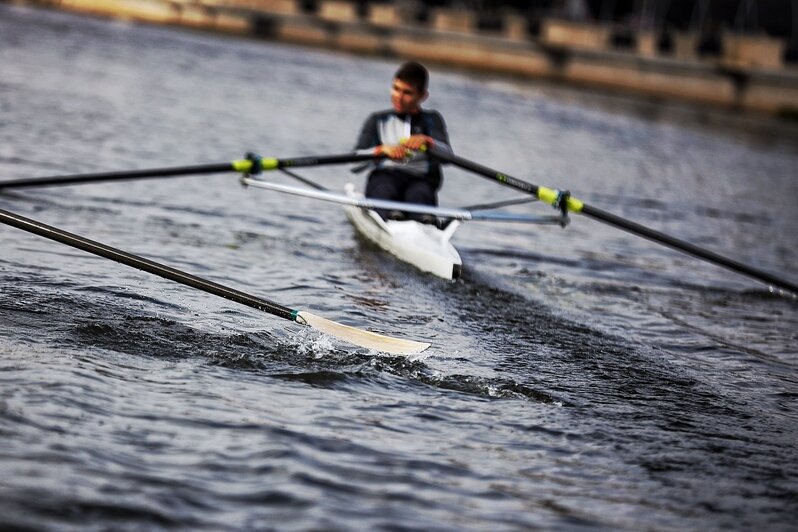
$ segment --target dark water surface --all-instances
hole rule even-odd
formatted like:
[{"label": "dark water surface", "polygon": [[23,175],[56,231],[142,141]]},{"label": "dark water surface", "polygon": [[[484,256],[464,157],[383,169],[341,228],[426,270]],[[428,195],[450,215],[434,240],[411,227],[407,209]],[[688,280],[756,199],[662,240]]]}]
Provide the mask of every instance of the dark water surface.
[{"label": "dark water surface", "polygon": [[[235,174],[17,191],[0,194],[1,207],[286,304],[354,325],[434,343],[423,356],[393,357],[343,345],[273,317],[4,226],[0,228],[0,528],[63,529],[481,529],[794,529],[798,516],[798,305],[755,282],[577,216],[568,229],[466,224],[454,237],[466,264],[464,279],[452,284],[417,272],[360,241],[338,207],[241,187]],[[283,157],[348,151],[366,114],[388,105],[387,90],[394,63],[168,29],[144,27],[0,5],[0,178],[231,161],[249,150]],[[568,189],[592,204],[796,280],[798,153],[794,129],[687,123],[654,107],[435,70],[429,106],[445,114],[457,153],[534,182]],[[513,197],[513,192],[456,170],[448,170],[441,203],[452,206]],[[305,172],[333,189],[361,178],[340,167]],[[538,205],[519,210],[550,212]]]}]

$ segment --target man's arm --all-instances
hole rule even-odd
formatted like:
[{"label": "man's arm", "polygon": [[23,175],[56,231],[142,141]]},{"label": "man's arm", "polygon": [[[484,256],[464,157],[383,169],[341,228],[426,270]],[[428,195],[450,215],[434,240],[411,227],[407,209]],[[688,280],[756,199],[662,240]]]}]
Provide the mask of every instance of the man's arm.
[{"label": "man's arm", "polygon": [[433,139],[432,145],[429,147],[434,151],[436,151],[451,155],[453,151],[450,145],[448,133],[445,122],[441,114],[434,110],[431,114],[431,124],[429,136]]},{"label": "man's arm", "polygon": [[441,152],[447,154],[453,154],[452,148],[450,147],[447,129],[445,123],[441,114],[436,111],[428,112],[426,119],[426,123],[429,135],[414,135],[403,141],[403,145],[411,150],[419,150],[425,147],[431,151],[436,152]]},{"label": "man's arm", "polygon": [[367,118],[363,125],[355,147],[356,152],[363,153],[373,152],[374,148],[381,144],[378,131],[377,124],[378,119],[376,112]]}]

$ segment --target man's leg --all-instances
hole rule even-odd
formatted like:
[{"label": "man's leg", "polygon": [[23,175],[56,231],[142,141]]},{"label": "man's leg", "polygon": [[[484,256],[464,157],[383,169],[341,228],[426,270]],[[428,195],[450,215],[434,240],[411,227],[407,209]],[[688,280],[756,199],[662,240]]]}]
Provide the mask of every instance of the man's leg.
[{"label": "man's leg", "polygon": [[[416,179],[407,185],[404,195],[404,202],[437,206],[437,199],[435,187],[430,181],[423,179]],[[437,223],[437,219],[435,216],[428,214],[408,213],[408,218],[414,220],[424,223],[433,224]]]},{"label": "man's leg", "polygon": [[[365,196],[369,198],[396,201],[401,201],[399,183],[395,174],[382,170],[375,170],[369,177],[366,187]],[[398,211],[389,211],[378,209],[376,211],[384,220],[393,219],[399,219],[403,217]]]},{"label": "man's leg", "polygon": [[[366,197],[370,198],[394,201],[403,201],[404,191],[408,181],[407,176],[400,172],[393,171],[389,169],[380,169],[374,171],[370,176],[366,186]],[[405,219],[405,213],[398,210],[390,210],[376,209],[376,211],[384,220],[401,220]]]}]

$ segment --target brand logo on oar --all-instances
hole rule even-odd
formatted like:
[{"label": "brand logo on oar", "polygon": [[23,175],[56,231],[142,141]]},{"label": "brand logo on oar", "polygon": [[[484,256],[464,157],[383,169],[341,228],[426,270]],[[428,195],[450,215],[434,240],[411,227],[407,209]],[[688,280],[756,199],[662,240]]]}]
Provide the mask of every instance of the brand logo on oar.
[{"label": "brand logo on oar", "polygon": [[319,159],[310,157],[305,158],[299,158],[291,160],[287,160],[283,161],[283,166],[289,167],[292,166],[302,167],[305,166],[313,166],[319,164]]}]

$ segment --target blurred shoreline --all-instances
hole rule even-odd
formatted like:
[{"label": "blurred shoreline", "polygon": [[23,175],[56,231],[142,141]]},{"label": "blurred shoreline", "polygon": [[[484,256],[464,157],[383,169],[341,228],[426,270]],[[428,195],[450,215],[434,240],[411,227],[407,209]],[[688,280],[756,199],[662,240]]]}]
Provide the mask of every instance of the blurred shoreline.
[{"label": "blurred shoreline", "polygon": [[428,23],[422,26],[408,19],[400,3],[372,4],[364,11],[357,2],[334,0],[316,2],[311,11],[301,0],[11,0],[12,5],[53,8],[89,15],[219,32],[359,54],[421,61],[438,65],[524,79],[542,80],[602,93],[634,96],[652,103],[686,104],[702,109],[728,111],[724,114],[780,118],[778,122],[792,126],[798,123],[798,72],[780,64],[783,43],[766,37],[731,36],[724,55],[707,60],[692,56],[690,34],[676,35],[675,52],[668,56],[658,55],[653,34],[636,36],[636,49],[619,51],[610,46],[612,26],[555,19],[543,19],[538,37],[530,37],[522,20],[509,15],[500,32],[479,31],[469,11],[435,8]]}]

